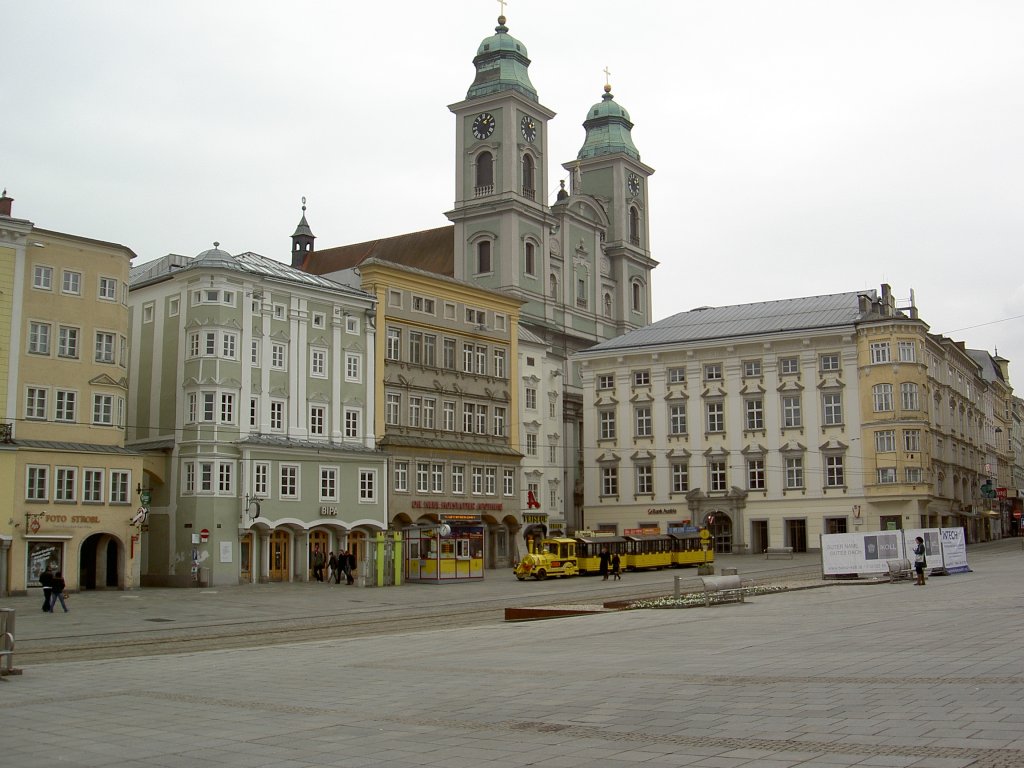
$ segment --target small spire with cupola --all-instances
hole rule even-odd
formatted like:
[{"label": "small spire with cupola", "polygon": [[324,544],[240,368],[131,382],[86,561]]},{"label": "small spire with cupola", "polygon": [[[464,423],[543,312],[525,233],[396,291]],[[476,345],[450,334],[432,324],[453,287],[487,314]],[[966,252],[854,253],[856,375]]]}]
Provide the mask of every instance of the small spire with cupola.
[{"label": "small spire with cupola", "polygon": [[291,237],[292,241],[292,247],[291,266],[297,269],[301,269],[307,258],[313,254],[315,237],[312,232],[306,219],[306,197],[302,196],[302,214],[301,219],[295,231]]}]

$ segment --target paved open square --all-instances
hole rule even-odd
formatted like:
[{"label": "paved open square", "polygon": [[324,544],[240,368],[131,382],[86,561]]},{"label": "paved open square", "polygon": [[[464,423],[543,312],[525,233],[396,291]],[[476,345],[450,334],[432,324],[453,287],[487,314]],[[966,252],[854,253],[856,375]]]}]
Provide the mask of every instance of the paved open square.
[{"label": "paved open square", "polygon": [[[1024,744],[1020,731],[1024,667],[1018,647],[1024,626],[1024,553],[1016,541],[970,549],[971,574],[931,578],[922,589],[910,583],[840,585],[761,596],[709,608],[631,611],[526,623],[501,623],[247,649],[26,666],[24,675],[0,680],[0,761],[7,768],[42,766],[296,766],[700,766],[704,768],[882,766],[929,768],[1023,766]],[[444,592],[458,600],[458,587]]]}]

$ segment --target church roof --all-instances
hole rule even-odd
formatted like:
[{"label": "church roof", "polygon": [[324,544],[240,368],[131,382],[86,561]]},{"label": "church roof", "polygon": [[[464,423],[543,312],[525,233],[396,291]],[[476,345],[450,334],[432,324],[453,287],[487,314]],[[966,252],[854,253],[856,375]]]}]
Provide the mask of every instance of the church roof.
[{"label": "church roof", "polygon": [[578,160],[621,153],[640,161],[640,156],[631,136],[632,123],[628,112],[615,101],[609,85],[605,85],[601,101],[591,107],[583,125],[587,132],[585,142],[578,154]]},{"label": "church roof", "polygon": [[702,307],[677,314],[592,347],[583,353],[625,350],[662,345],[720,340],[795,331],[818,330],[852,325],[868,317],[869,311],[862,309],[860,298],[865,295],[875,300],[876,291],[863,291],[718,307]]},{"label": "church roof", "polygon": [[535,103],[539,101],[536,91],[531,82],[528,73],[529,61],[526,48],[520,41],[508,34],[508,29],[505,25],[506,19],[503,15],[498,17],[498,25],[495,29],[495,34],[484,39],[479,46],[473,62],[477,71],[474,81],[467,93],[467,99],[478,98],[499,92],[511,90],[519,93]]},{"label": "church roof", "polygon": [[430,273],[454,277],[454,225],[447,225],[442,227],[354,244],[319,250],[309,255],[302,267],[304,271],[318,275],[322,275],[353,268],[372,258],[422,270]]}]

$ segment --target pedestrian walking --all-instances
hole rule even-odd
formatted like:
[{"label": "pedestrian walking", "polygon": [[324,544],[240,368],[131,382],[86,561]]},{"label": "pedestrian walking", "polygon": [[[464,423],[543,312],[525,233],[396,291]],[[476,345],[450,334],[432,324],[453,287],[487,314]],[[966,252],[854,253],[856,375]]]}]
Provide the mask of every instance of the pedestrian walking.
[{"label": "pedestrian walking", "polygon": [[618,553],[613,553],[610,562],[612,575],[614,580],[621,580],[620,566],[621,562],[620,557]]},{"label": "pedestrian walking", "polygon": [[59,601],[66,614],[68,610],[65,600],[65,594],[66,584],[61,571],[58,571],[54,574],[51,586],[51,598],[49,610],[52,614],[55,610],[56,603]]},{"label": "pedestrian walking", "polygon": [[43,591],[43,598],[42,611],[46,612],[50,611],[50,607],[53,579],[53,575],[47,566],[40,574],[38,579]]},{"label": "pedestrian walking", "polygon": [[926,559],[926,555],[923,537],[918,536],[915,540],[915,545],[913,552],[915,556],[914,565],[917,578],[915,585],[925,585],[926,581],[924,571],[927,566]]},{"label": "pedestrian walking", "polygon": [[325,562],[324,554],[320,551],[319,544],[315,544],[312,559],[312,564],[313,576],[317,582],[324,582],[323,573]]},{"label": "pedestrian walking", "polygon": [[356,565],[355,555],[346,548],[343,554],[343,567],[347,585],[352,585],[354,582],[354,573]]},{"label": "pedestrian walking", "polygon": [[339,562],[338,558],[332,550],[329,554],[328,563],[328,582],[340,583],[340,575]]},{"label": "pedestrian walking", "polygon": [[602,576],[603,580],[608,580],[609,573],[610,555],[607,548],[603,548],[599,556],[599,572]]}]

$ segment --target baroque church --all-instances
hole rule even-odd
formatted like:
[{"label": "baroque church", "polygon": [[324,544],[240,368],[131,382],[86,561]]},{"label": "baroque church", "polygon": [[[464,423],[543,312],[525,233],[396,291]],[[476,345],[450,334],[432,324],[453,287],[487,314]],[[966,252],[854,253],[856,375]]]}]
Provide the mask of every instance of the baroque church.
[{"label": "baroque church", "polygon": [[368,242],[318,249],[304,214],[292,238],[292,266],[317,275],[334,276],[372,259],[433,273],[501,293],[522,302],[518,334],[545,352],[551,379],[536,382],[542,391],[553,387],[550,412],[557,426],[546,432],[545,443],[558,447],[540,456],[531,470],[528,451],[524,451],[523,473],[536,477],[558,473],[558,510],[543,504],[557,531],[577,529],[583,501],[583,433],[581,376],[569,359],[576,352],[651,323],[651,272],[657,264],[650,254],[648,184],[653,169],[642,161],[632,138],[630,114],[614,99],[609,85],[583,118],[584,138],[576,158],[562,163],[571,183],[553,191],[548,168],[549,125],[556,113],[542,103],[530,79],[527,46],[510,34],[503,14],[492,34],[482,40],[473,59],[475,75],[464,98],[448,106],[455,117],[455,202],[446,215],[451,224],[436,229],[395,235]]}]

